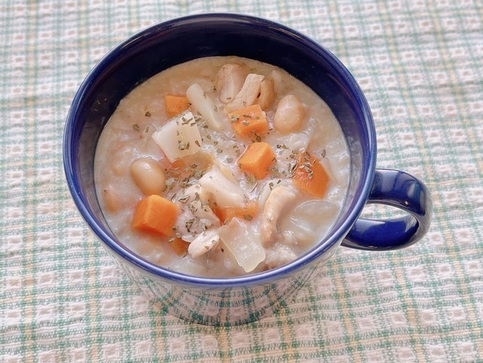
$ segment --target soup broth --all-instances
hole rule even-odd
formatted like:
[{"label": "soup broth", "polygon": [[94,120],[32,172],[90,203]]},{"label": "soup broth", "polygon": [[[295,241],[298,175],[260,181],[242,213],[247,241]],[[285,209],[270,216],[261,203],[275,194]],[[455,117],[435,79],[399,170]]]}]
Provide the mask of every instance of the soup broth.
[{"label": "soup broth", "polygon": [[95,180],[98,199],[109,226],[119,240],[137,254],[157,265],[186,274],[210,277],[230,277],[259,272],[289,263],[310,249],[328,233],[342,208],[349,182],[350,157],[342,130],[330,109],[312,90],[280,68],[254,60],[237,57],[206,57],[187,62],[162,71],[137,87],[122,100],[104,128],[97,147],[95,159]]}]

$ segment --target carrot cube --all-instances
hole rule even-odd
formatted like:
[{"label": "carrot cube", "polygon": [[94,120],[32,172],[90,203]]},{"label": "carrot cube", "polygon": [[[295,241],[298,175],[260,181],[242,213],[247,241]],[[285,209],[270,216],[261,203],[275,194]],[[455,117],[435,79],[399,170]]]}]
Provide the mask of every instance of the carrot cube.
[{"label": "carrot cube", "polygon": [[181,256],[185,254],[190,244],[191,243],[187,242],[180,238],[175,238],[175,239],[169,242],[169,244],[172,249],[177,255]]},{"label": "carrot cube", "polygon": [[259,206],[257,202],[251,202],[246,205],[242,207],[227,207],[213,206],[212,209],[215,214],[219,219],[221,223],[228,223],[232,219],[236,217],[242,219],[249,221],[255,218],[259,211]]},{"label": "carrot cube", "polygon": [[317,158],[307,152],[298,154],[296,166],[292,176],[294,185],[300,190],[304,191],[316,197],[323,197],[326,193],[329,182],[329,177],[323,166],[322,166]]},{"label": "carrot cube", "polygon": [[228,116],[236,133],[241,136],[248,136],[253,138],[269,131],[269,126],[265,114],[258,103],[250,106],[230,112]]},{"label": "carrot cube", "polygon": [[178,209],[177,205],[170,201],[158,195],[152,195],[141,200],[137,205],[131,225],[132,228],[136,230],[148,233],[170,236],[177,219]]},{"label": "carrot cube", "polygon": [[189,99],[185,96],[183,96],[173,95],[168,94],[164,96],[165,102],[165,108],[167,115],[171,118],[181,113],[189,108],[190,104]]},{"label": "carrot cube", "polygon": [[259,180],[265,178],[269,172],[269,169],[273,163],[275,159],[275,154],[269,144],[264,142],[254,142],[248,146],[243,155],[239,158],[238,163],[240,169],[250,175],[254,176]]}]

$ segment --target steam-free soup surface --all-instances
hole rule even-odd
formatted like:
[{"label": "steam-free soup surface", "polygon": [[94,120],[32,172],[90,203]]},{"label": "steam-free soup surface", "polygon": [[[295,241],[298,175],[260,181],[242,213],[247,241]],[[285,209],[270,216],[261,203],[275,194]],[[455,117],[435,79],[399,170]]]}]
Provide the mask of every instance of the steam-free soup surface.
[{"label": "steam-free soup surface", "polygon": [[350,170],[349,154],[340,126],[329,108],[313,91],[281,69],[261,62],[237,57],[208,57],[194,60],[163,71],[137,87],[121,101],[102,132],[95,156],[95,178],[97,195],[108,224],[118,239],[136,253],[157,265],[191,275],[214,277],[229,277],[259,272],[289,263],[310,249],[328,233],[341,209],[347,189]]}]

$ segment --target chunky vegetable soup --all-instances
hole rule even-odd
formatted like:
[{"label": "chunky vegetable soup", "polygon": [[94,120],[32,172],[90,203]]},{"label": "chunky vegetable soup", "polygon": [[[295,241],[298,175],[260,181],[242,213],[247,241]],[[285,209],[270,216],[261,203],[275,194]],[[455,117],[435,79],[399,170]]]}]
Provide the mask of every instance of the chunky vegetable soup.
[{"label": "chunky vegetable soup", "polygon": [[122,100],[103,130],[97,147],[95,161],[95,178],[97,195],[108,224],[119,240],[135,252],[155,264],[186,274],[211,277],[229,277],[262,271],[289,263],[312,247],[326,235],[341,209],[348,186],[350,167],[350,157],[341,128],[328,106],[309,88],[280,68],[253,60],[236,57],[207,57],[178,65],[159,73],[136,88]]}]

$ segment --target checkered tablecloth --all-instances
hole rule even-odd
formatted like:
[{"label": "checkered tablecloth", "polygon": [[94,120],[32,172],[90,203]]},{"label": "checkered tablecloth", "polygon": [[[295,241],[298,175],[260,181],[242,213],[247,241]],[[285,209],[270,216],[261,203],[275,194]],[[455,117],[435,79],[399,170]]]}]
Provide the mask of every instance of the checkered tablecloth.
[{"label": "checkered tablecloth", "polygon": [[[1,1],[0,6],[0,362],[284,362],[483,362],[483,2],[476,0],[285,0],[269,1],[209,0],[75,0]],[[122,274],[82,221],[70,197],[63,174],[61,148],[64,121],[74,93],[86,74],[107,51],[129,36],[153,24],[179,16],[204,12],[237,12],[260,16],[289,25],[328,47],[348,66],[362,87],[373,110],[378,136],[378,166],[405,170],[424,180],[434,196],[434,219],[428,235],[417,245],[401,251],[373,253],[341,248],[314,280],[273,316],[248,325],[218,328],[189,324],[167,314],[149,300]],[[393,211],[374,209],[365,214],[379,216]]]}]

